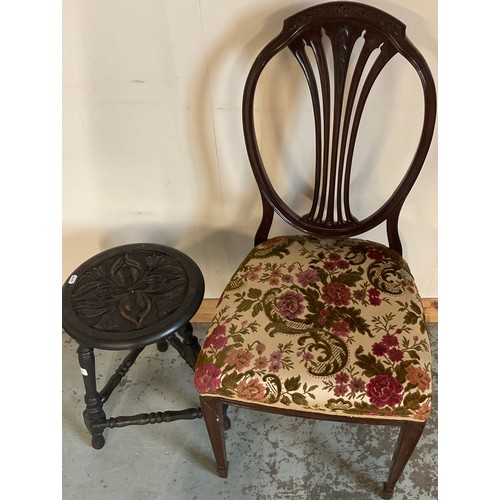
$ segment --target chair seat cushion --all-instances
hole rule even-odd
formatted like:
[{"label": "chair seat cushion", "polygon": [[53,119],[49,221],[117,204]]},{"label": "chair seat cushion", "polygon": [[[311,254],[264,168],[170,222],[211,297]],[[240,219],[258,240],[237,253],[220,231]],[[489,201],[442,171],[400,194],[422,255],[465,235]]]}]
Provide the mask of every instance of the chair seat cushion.
[{"label": "chair seat cushion", "polygon": [[202,395],[289,409],[336,415],[424,421],[429,415],[431,398],[431,356],[421,300],[407,264],[399,254],[383,245],[355,238],[323,239],[303,235],[273,238],[255,247],[241,264],[222,294],[198,359],[194,379],[196,390]]}]

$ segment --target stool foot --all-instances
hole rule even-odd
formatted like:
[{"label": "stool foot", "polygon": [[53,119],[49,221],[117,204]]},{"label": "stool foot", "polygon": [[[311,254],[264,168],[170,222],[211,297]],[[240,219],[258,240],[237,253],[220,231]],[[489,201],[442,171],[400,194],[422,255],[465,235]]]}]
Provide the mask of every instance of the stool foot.
[{"label": "stool foot", "polygon": [[162,340],[158,342],[157,342],[156,346],[158,351],[162,352],[166,352],[169,346],[169,344],[167,340]]},{"label": "stool foot", "polygon": [[105,440],[102,434],[97,436],[92,436],[91,444],[94,449],[99,449],[103,448],[105,444]]}]

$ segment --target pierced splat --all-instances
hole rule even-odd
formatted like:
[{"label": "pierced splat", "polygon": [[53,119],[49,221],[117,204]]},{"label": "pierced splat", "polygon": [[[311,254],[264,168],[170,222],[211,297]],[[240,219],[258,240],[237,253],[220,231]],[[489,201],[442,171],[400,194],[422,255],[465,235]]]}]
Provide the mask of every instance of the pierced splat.
[{"label": "pierced splat", "polygon": [[[351,225],[358,222],[351,212],[349,201],[349,187],[354,145],[363,109],[370,90],[377,76],[385,65],[396,52],[394,48],[375,33],[365,39],[366,30],[343,23],[314,29],[309,36],[294,41],[289,47],[303,69],[311,94],[315,124],[316,146],[315,177],[313,198],[310,212],[305,217],[307,221],[328,226]],[[359,38],[365,41],[357,60],[351,61],[352,49]],[[375,50],[380,52],[370,67],[366,66]],[[351,80],[347,81],[348,70],[350,64],[355,65]],[[327,43],[332,47],[332,61],[328,60]],[[369,70],[356,100],[362,76]],[[309,57],[306,47],[310,47],[314,58]]]}]

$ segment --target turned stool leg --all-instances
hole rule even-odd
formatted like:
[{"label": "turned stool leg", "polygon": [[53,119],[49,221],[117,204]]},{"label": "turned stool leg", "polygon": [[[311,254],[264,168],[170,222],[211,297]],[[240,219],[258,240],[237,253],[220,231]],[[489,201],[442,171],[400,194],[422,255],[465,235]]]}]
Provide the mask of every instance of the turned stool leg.
[{"label": "turned stool leg", "polygon": [[104,437],[102,435],[102,430],[94,430],[94,424],[105,422],[106,416],[101,403],[99,394],[96,387],[95,360],[93,349],[83,345],[79,345],[77,352],[85,388],[85,398],[86,408],[83,413],[84,422],[88,430],[92,436],[92,445],[95,449],[99,449],[103,447],[105,443]]},{"label": "turned stool leg", "polygon": [[183,345],[184,351],[187,357],[187,361],[190,367],[194,370],[197,359],[201,348],[198,341],[197,337],[193,335],[193,329],[192,324],[188,322],[185,326],[178,330],[179,335],[183,340]]}]

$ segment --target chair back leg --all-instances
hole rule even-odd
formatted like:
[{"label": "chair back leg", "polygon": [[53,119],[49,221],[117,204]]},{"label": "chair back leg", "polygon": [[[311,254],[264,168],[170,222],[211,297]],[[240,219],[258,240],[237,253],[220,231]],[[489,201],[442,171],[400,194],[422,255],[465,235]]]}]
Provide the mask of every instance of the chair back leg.
[{"label": "chair back leg", "polygon": [[395,485],[415,448],[423,431],[425,426],[425,422],[411,422],[409,421],[402,424],[389,472],[387,481],[384,485],[382,496],[382,498],[387,499],[393,498],[392,497]]}]

